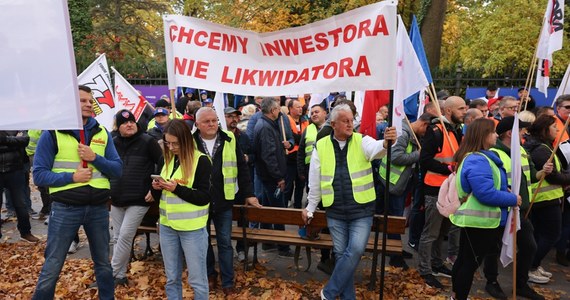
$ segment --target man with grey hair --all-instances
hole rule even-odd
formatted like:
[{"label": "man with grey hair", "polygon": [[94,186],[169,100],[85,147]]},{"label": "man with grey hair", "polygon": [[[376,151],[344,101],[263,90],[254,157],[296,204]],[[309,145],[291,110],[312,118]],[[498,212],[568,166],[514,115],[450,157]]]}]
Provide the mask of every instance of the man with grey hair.
[{"label": "man with grey hair", "polygon": [[[286,157],[286,151],[284,147],[282,134],[277,121],[281,112],[279,104],[272,98],[267,97],[262,100],[261,105],[262,116],[257,122],[254,129],[253,142],[255,157],[255,169],[257,178],[261,180],[264,206],[279,207],[286,207],[284,199],[285,180],[287,172]],[[277,248],[281,257],[294,257],[288,245],[279,245]],[[262,228],[270,228],[278,230],[285,230],[284,225],[274,224],[262,224]],[[264,250],[275,247],[272,245],[265,245]]]},{"label": "man with grey hair", "polygon": [[333,248],[336,258],[336,264],[329,281],[320,293],[321,299],[335,299],[339,296],[344,299],[355,299],[354,274],[369,239],[375,207],[376,194],[375,192],[371,161],[375,159],[381,159],[385,154],[388,141],[396,141],[396,131],[394,127],[387,128],[385,132],[385,140],[377,140],[353,131],[354,117],[351,108],[346,104],[335,105],[330,117],[332,130],[330,135],[319,140],[316,144],[310,160],[308,205],[302,212],[302,217],[307,224],[321,199],[326,210],[327,222],[333,241]]},{"label": "man with grey hair", "polygon": [[[198,150],[209,156],[212,162],[212,171],[210,179],[211,184],[210,191],[212,201],[210,207],[210,212],[208,216],[208,224],[213,223],[215,227],[220,271],[222,282],[222,290],[226,296],[234,294],[233,249],[231,244],[232,210],[238,185],[248,204],[260,207],[257,199],[253,194],[253,189],[250,178],[248,165],[233,133],[229,131],[223,130],[219,127],[217,113],[210,107],[201,107],[196,113],[196,121],[195,125],[197,129],[193,134]],[[218,274],[215,269],[215,260],[213,248],[209,239],[207,255],[207,268],[210,290],[216,289]],[[207,226],[208,232],[211,226]]]},{"label": "man with grey hair", "polygon": [[518,111],[518,102],[515,97],[509,96],[504,96],[499,103],[499,105],[498,114],[494,116],[493,120],[495,124],[495,128],[496,127],[500,120],[505,117],[512,116]]},{"label": "man with grey hair", "polygon": [[485,117],[483,113],[480,109],[476,108],[469,108],[466,112],[466,113],[463,120],[463,135],[465,135],[467,128],[467,126],[475,120],[481,118]]}]

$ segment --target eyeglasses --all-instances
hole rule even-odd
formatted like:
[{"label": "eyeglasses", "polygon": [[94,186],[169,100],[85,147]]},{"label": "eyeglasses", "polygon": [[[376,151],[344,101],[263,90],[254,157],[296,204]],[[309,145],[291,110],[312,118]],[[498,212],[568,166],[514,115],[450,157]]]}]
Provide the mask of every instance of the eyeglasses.
[{"label": "eyeglasses", "polygon": [[179,148],[180,144],[177,142],[172,142],[164,141],[164,143],[167,147],[172,148]]}]

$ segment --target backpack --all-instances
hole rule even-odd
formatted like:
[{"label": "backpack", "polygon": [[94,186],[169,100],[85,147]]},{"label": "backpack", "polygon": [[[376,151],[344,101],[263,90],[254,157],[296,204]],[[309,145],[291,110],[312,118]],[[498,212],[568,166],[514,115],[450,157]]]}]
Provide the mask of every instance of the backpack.
[{"label": "backpack", "polygon": [[440,214],[445,217],[449,219],[449,215],[453,214],[457,211],[461,204],[458,194],[456,186],[456,172],[453,172],[445,179],[440,188],[438,195],[438,199],[436,203],[437,208]]}]

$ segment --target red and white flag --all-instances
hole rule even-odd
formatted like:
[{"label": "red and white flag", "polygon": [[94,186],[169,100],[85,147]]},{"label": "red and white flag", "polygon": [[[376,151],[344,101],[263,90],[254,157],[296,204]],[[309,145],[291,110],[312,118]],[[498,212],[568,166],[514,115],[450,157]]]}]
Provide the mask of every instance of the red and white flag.
[{"label": "red and white flag", "polygon": [[116,104],[115,104],[109,70],[105,54],[102,54],[78,76],[78,84],[87,86],[91,88],[94,100],[93,107],[95,117],[99,123],[107,128],[112,129],[114,117]]},{"label": "red and white flag", "polygon": [[547,90],[549,83],[550,72],[552,65],[552,53],[561,49],[563,41],[564,13],[564,1],[558,0],[548,0],[548,2],[543,21],[543,23],[537,47],[537,54],[538,62],[536,80],[535,85],[540,92],[547,96]]},{"label": "red and white flag", "polygon": [[123,109],[126,109],[132,112],[136,119],[138,121],[144,109],[146,104],[146,100],[117,70],[111,67],[115,74],[114,80],[115,86],[115,98],[117,102],[116,110],[117,112]]},{"label": "red and white flag", "polygon": [[[502,245],[500,259],[504,268],[514,260],[513,259],[516,247],[514,243],[514,235],[520,228],[520,212],[518,206],[516,206],[510,210],[505,228],[502,239],[503,247]],[[515,114],[511,138],[511,151],[510,155],[511,159],[511,194],[519,195],[521,184],[521,180],[522,172],[520,143],[519,122],[518,114]]]},{"label": "red and white flag", "polygon": [[402,131],[402,121],[405,117],[404,106],[404,100],[407,98],[420,91],[425,90],[429,83],[416,53],[412,44],[400,15],[398,15],[398,29],[396,38],[397,76],[396,87],[394,91],[393,113],[392,126],[396,127],[399,136]]}]

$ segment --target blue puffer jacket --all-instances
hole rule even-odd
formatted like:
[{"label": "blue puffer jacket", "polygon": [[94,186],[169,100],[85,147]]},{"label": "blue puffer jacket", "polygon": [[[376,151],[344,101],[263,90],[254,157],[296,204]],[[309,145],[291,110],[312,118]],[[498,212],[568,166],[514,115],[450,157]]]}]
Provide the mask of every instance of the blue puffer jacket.
[{"label": "blue puffer jacket", "polygon": [[466,193],[471,193],[483,204],[490,206],[496,206],[500,207],[502,212],[500,226],[504,226],[507,218],[507,208],[517,205],[517,196],[507,191],[507,175],[502,162],[496,154],[491,151],[485,150],[479,151],[483,153],[493,161],[499,167],[501,175],[501,185],[500,190],[495,190],[491,166],[488,161],[484,156],[476,154],[469,155],[464,159],[462,171],[460,175],[461,185]]}]

